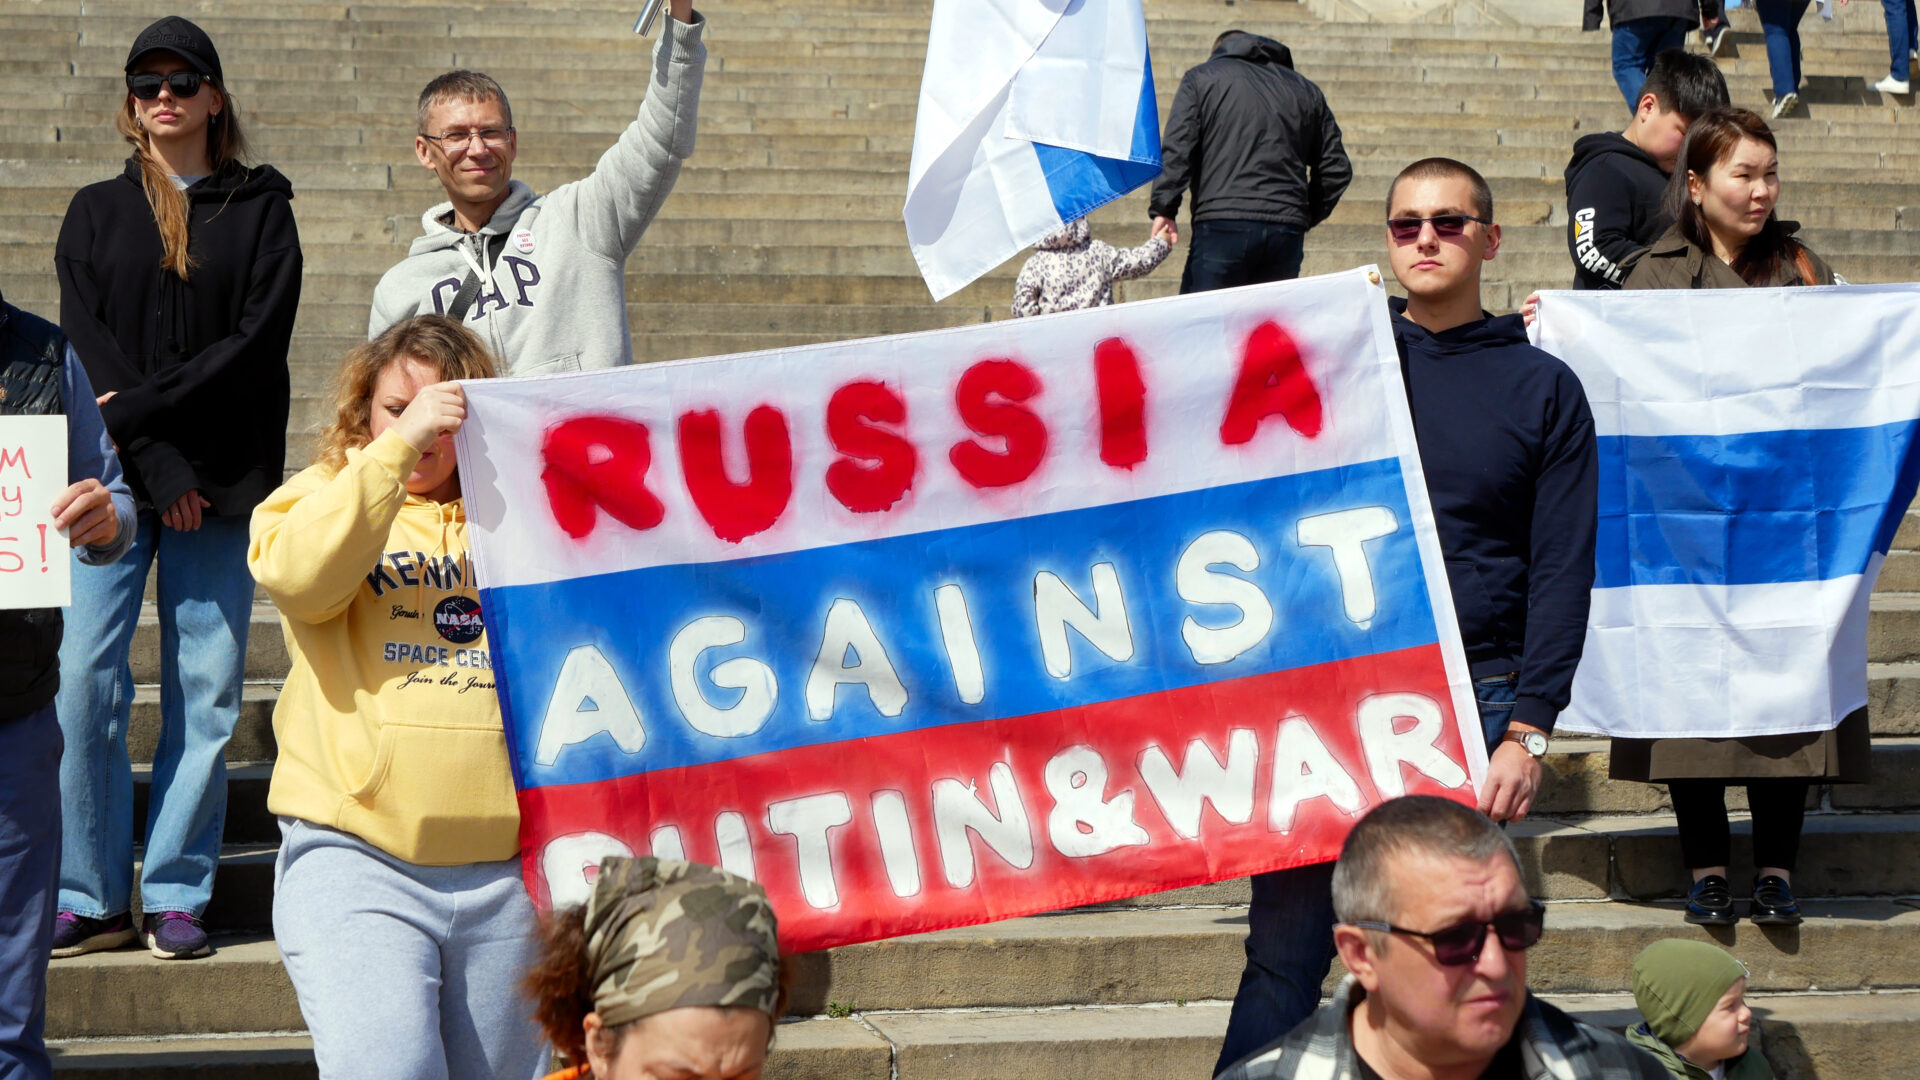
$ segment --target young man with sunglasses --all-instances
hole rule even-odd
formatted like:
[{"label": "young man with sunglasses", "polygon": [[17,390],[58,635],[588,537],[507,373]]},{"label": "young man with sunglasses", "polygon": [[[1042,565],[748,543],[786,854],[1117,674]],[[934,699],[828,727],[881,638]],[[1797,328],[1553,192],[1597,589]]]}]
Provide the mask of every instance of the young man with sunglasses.
[{"label": "young man with sunglasses", "polygon": [[1349,974],[1327,1005],[1282,1038],[1222,1075],[1222,1080],[1278,1080],[1309,1076],[1322,1080],[1515,1080],[1567,1076],[1591,1080],[1662,1080],[1667,1074],[1657,1061],[1617,1034],[1589,1027],[1530,994],[1526,985],[1527,952],[1543,935],[1545,906],[1528,896],[1511,842],[1496,824],[1467,806],[1433,796],[1407,796],[1375,807],[1350,833],[1333,873],[1334,940]]},{"label": "young man with sunglasses", "polygon": [[499,84],[481,72],[455,71],[434,79],[419,96],[415,157],[441,181],[447,200],[428,210],[407,257],[387,272],[375,289],[368,338],[415,314],[436,313],[456,316],[488,343],[506,375],[601,369],[633,362],[623,279],[626,260],[666,199],[694,145],[698,101],[707,53],[701,39],[705,23],[688,0],[670,0],[640,111],[589,176],[540,196],[510,176],[519,146],[510,106]]},{"label": "young man with sunglasses", "polygon": [[[1452,159],[1430,158],[1406,167],[1388,190],[1389,263],[1407,298],[1389,301],[1415,432],[1488,750],[1489,767],[1479,806],[1496,821],[1523,820],[1532,808],[1553,723],[1569,700],[1572,679],[1582,651],[1593,574],[1597,489],[1596,447],[1589,407],[1577,378],[1563,363],[1528,344],[1521,316],[1492,317],[1481,308],[1481,270],[1501,245],[1490,189],[1478,172]],[[1331,868],[1323,863],[1259,875],[1253,878],[1247,956],[1216,1074],[1289,1029],[1314,1009],[1333,954]]]}]

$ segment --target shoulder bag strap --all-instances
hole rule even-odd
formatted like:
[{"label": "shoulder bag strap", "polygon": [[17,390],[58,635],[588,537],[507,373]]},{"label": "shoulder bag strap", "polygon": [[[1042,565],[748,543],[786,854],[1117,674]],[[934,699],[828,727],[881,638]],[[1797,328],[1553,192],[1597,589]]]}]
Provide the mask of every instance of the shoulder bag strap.
[{"label": "shoulder bag strap", "polygon": [[[479,274],[470,267],[460,289],[446,311],[447,316],[458,322],[463,322],[467,313],[480,294],[482,282]],[[485,266],[490,274],[507,240],[506,233],[497,233],[487,236]]]}]

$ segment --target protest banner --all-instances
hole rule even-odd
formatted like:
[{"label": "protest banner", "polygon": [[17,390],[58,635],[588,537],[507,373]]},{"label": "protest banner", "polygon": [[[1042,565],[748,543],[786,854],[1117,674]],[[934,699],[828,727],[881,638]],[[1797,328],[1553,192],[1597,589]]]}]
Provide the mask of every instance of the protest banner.
[{"label": "protest banner", "polygon": [[470,383],[458,447],[477,574],[520,798],[526,879],[539,903],[579,902],[602,856],[647,852],[724,865],[768,887],[788,949],[803,950],[1047,910],[1334,858],[1351,822],[1377,801],[1415,790],[1472,800],[1486,757],[1376,272],[1362,269],[1328,277],[896,337],[582,374]]},{"label": "protest banner", "polygon": [[71,605],[71,563],[66,537],[56,526],[52,508],[57,498],[68,486],[67,434],[64,416],[0,416],[0,609],[63,607]]},{"label": "protest banner", "polygon": [[1873,586],[1920,478],[1915,436],[1920,415],[1920,284],[1698,291],[1542,293],[1537,344],[1566,361],[1583,382],[1594,414],[1601,472],[1595,586],[1583,659],[1558,728],[1627,737],[1721,738],[1827,730],[1867,703],[1867,626]]}]

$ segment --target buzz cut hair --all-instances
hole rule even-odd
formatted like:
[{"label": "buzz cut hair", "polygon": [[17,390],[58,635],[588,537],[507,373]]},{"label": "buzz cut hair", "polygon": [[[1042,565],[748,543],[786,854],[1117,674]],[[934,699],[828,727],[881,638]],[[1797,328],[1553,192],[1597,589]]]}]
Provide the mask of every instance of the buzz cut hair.
[{"label": "buzz cut hair", "polygon": [[497,100],[505,114],[507,127],[513,128],[511,107],[506,94],[496,80],[486,74],[467,70],[456,70],[440,75],[429,82],[419,95],[417,107],[417,126],[420,134],[426,134],[429,112],[433,107],[450,102],[463,102],[480,103]]},{"label": "buzz cut hair", "polygon": [[1486,179],[1476,170],[1463,162],[1445,157],[1428,157],[1408,165],[1396,176],[1387,193],[1385,213],[1392,216],[1394,195],[1400,181],[1411,179],[1443,179],[1454,178],[1466,180],[1470,186],[1475,215],[1487,222],[1494,222],[1494,205],[1492,191]]},{"label": "buzz cut hair", "polygon": [[1336,918],[1343,923],[1370,921],[1392,922],[1399,916],[1389,874],[1392,862],[1411,852],[1483,863],[1501,853],[1511,860],[1517,874],[1521,870],[1517,854],[1507,833],[1478,810],[1449,799],[1425,795],[1410,795],[1386,801],[1371,811],[1349,833],[1332,876],[1332,896]]}]

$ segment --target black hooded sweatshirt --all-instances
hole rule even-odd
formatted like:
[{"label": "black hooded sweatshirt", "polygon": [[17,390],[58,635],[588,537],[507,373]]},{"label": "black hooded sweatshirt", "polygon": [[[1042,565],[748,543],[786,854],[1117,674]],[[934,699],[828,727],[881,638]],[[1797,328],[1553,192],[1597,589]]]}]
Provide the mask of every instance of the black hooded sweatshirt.
[{"label": "black hooded sweatshirt", "polygon": [[161,265],[163,245],[135,160],[129,159],[123,175],[82,188],[72,200],[57,241],[56,262],[61,288],[61,323],[98,394],[115,393],[100,409],[137,499],[162,510],[195,488],[211,503],[210,514],[227,517],[243,516],[282,482],[290,393],[287,357],[301,288],[302,254],[291,207],[292,184],[273,167],[230,164],[188,188],[190,276],[184,281]]},{"label": "black hooded sweatshirt", "polygon": [[1352,167],[1343,148],[1340,130],[1320,88],[1294,71],[1290,49],[1269,38],[1244,32],[1232,34],[1213,51],[1209,60],[1188,71],[1176,92],[1163,135],[1163,172],[1151,189],[1150,214],[1173,219],[1186,189],[1192,188],[1191,220],[1253,220],[1310,228],[1329,217],[1352,179]]},{"label": "black hooded sweatshirt", "polygon": [[1520,315],[1490,317],[1435,334],[1404,317],[1405,300],[1392,299],[1393,325],[1418,445],[1462,638],[1474,677],[1518,672],[1517,700],[1511,720],[1549,731],[1565,705],[1583,648],[1594,573],[1597,506],[1597,451],[1591,412],[1581,384],[1565,363],[1529,344]]},{"label": "black hooded sweatshirt", "polygon": [[1669,177],[1651,156],[1617,132],[1589,134],[1578,140],[1564,174],[1569,218],[1567,241],[1575,266],[1574,289],[1616,289],[1622,286],[1627,257],[1657,241],[1669,224],[1662,207]]}]

